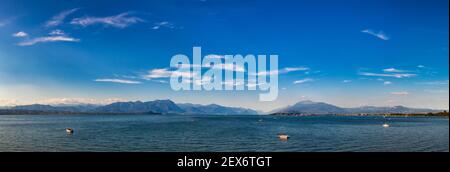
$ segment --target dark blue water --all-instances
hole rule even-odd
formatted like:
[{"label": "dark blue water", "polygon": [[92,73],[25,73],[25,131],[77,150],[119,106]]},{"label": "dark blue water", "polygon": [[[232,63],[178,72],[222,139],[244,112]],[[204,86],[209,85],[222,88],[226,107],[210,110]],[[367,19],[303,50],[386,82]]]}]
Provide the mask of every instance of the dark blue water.
[{"label": "dark blue water", "polygon": [[[391,118],[385,119],[381,117],[335,117],[331,116],[319,117],[283,117],[261,116],[179,116],[173,115],[163,116],[141,115],[120,115],[114,116],[108,115],[32,116],[0,116],[0,151],[234,151],[354,151],[444,151],[449,152],[449,123],[448,118]],[[276,135],[281,132],[286,133],[292,137],[286,142],[280,141]],[[68,126],[76,131],[73,135],[67,135],[65,130]],[[386,120],[390,124],[391,128],[382,128]]]}]

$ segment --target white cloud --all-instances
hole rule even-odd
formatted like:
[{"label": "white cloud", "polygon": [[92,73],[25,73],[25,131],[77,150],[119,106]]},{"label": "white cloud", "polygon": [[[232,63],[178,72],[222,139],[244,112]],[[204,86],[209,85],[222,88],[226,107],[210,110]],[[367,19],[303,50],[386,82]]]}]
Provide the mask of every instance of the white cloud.
[{"label": "white cloud", "polygon": [[417,76],[416,74],[404,73],[387,74],[379,73],[372,73],[366,72],[362,72],[358,74],[364,76],[369,76],[386,77],[403,78],[408,78]]},{"label": "white cloud", "polygon": [[421,68],[425,68],[425,66],[423,65],[419,65],[416,67]]},{"label": "white cloud", "polygon": [[254,74],[251,75],[263,76],[272,75],[276,75],[280,73],[278,70],[274,70],[272,71],[264,71],[258,72]]},{"label": "white cloud", "polygon": [[25,41],[18,44],[20,46],[30,46],[34,45],[38,43],[53,42],[79,42],[80,40],[78,39],[66,36],[49,36],[47,37],[40,37]]},{"label": "white cloud", "polygon": [[9,24],[11,21],[16,20],[14,19],[18,17],[11,17],[9,18],[5,18],[7,19],[0,20],[0,28],[5,26]]},{"label": "white cloud", "polygon": [[63,11],[60,13],[54,16],[48,21],[46,22],[45,26],[48,27],[52,27],[57,26],[63,23],[63,22],[65,18],[78,10],[78,8],[73,8],[75,9],[71,9]]},{"label": "white cloud", "polygon": [[292,82],[295,84],[301,84],[309,82],[313,82],[315,80],[308,78],[306,79],[299,80]]},{"label": "white cloud", "polygon": [[198,64],[178,64],[178,68],[195,68],[193,67],[198,68],[200,68],[205,67]]},{"label": "white cloud", "polygon": [[393,68],[386,68],[388,69],[383,69],[384,72],[395,73],[401,73],[406,72],[408,71],[402,70],[401,70]]},{"label": "white cloud", "polygon": [[351,80],[343,80],[342,83],[351,83],[353,81]]},{"label": "white cloud", "polygon": [[168,21],[163,21],[161,22],[155,23],[153,27],[151,28],[155,30],[165,27],[164,28],[174,29],[175,27],[176,26],[172,23]]},{"label": "white cloud", "polygon": [[213,59],[225,59],[225,56],[221,55],[212,54],[207,56],[206,57],[206,58]]},{"label": "white cloud", "polygon": [[235,64],[226,64],[216,65],[212,66],[211,64],[203,64],[203,66],[196,64],[179,64],[178,68],[192,68],[196,67],[205,68],[219,69],[231,71],[240,72],[245,72],[245,68],[246,67]]},{"label": "white cloud", "polygon": [[192,78],[192,77],[197,75],[197,74],[189,72],[172,71],[166,68],[162,68],[164,69],[155,69],[151,70],[146,74],[142,76],[142,78],[148,80],[162,78],[169,78],[173,75],[179,77],[181,77]]},{"label": "white cloud", "polygon": [[390,39],[383,31],[379,31],[378,33],[369,29],[367,29],[360,32],[366,33],[370,35],[374,36],[378,38],[386,41]]},{"label": "white cloud", "polygon": [[29,35],[25,32],[22,31],[15,33],[11,36],[16,37],[23,38],[21,37],[26,37]]},{"label": "white cloud", "polygon": [[389,93],[392,95],[403,96],[409,95],[409,92],[403,91],[399,92],[393,92]]},{"label": "white cloud", "polygon": [[385,85],[389,85],[393,83],[389,81],[388,81],[384,81],[383,84]]},{"label": "white cloud", "polygon": [[150,80],[157,83],[166,84],[169,82],[165,80]]},{"label": "white cloud", "polygon": [[252,81],[254,82],[249,82],[247,85],[248,88],[256,88],[256,87],[264,85],[264,86],[268,84],[266,83],[256,83],[256,81]]},{"label": "white cloud", "polygon": [[172,72],[167,69],[154,69],[150,71],[149,70],[148,74],[147,74],[143,76],[145,80],[146,79],[163,78],[169,78],[171,76]]},{"label": "white cloud", "polygon": [[125,28],[133,24],[144,22],[144,20],[140,18],[132,16],[129,16],[129,13],[122,13],[114,16],[102,17],[90,17],[76,18],[71,21],[71,24],[75,25],[79,25],[85,27],[92,25],[99,24],[103,24],[103,25],[115,27],[120,28]]},{"label": "white cloud", "polygon": [[109,82],[113,83],[128,84],[139,84],[142,82],[130,80],[118,79],[96,79],[93,81],[100,82]]},{"label": "white cloud", "polygon": [[253,75],[262,76],[272,75],[285,74],[292,72],[299,71],[308,71],[311,69],[304,67],[288,67],[284,68],[280,70],[264,71],[259,72],[255,74],[251,74]]},{"label": "white cloud", "polygon": [[50,35],[65,35],[64,31],[57,29],[56,30],[52,30],[49,34]]},{"label": "white cloud", "polygon": [[215,69],[220,69],[229,71],[244,72],[245,72],[245,67],[243,66],[238,65],[234,64],[224,64],[212,66],[209,64],[205,64],[204,67]]},{"label": "white cloud", "polygon": [[[222,85],[229,86],[240,86],[245,84],[245,81],[243,80],[227,80],[229,81],[224,81],[223,80]],[[248,87],[250,87],[249,85]]]},{"label": "white cloud", "polygon": [[288,72],[301,71],[305,71],[309,70],[309,68],[303,67],[287,67],[283,69],[285,70],[283,71]]}]

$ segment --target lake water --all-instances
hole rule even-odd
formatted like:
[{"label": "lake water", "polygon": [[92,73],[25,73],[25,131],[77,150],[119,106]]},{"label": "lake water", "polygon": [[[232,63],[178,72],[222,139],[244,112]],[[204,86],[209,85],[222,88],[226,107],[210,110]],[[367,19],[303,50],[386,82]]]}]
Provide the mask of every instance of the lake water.
[{"label": "lake water", "polygon": [[[326,116],[318,117],[284,117],[262,116],[199,116],[163,115],[79,115],[57,116],[51,115],[21,116],[8,115],[0,117],[0,151],[156,151],[160,152],[173,151],[223,151],[227,152],[246,151],[317,151],[321,152],[336,151],[440,151],[449,152],[449,123],[448,118],[415,118],[349,117]],[[291,138],[287,141],[280,141],[276,135],[281,132],[288,134]],[[76,131],[71,135],[66,134],[65,130],[68,126]],[[390,124],[390,128],[381,127],[386,121]]]}]

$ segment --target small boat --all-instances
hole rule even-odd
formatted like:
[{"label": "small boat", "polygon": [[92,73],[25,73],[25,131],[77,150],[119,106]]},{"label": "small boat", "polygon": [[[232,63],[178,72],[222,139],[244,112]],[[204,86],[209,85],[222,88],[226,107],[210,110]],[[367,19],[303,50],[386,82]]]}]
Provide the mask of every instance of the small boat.
[{"label": "small boat", "polygon": [[384,128],[389,128],[390,126],[390,125],[386,123],[384,124],[383,125]]},{"label": "small boat", "polygon": [[71,128],[66,128],[66,132],[69,134],[73,134],[74,130]]},{"label": "small boat", "polygon": [[289,139],[289,135],[283,133],[279,133],[281,134],[278,134],[279,139],[283,141],[287,141]]}]

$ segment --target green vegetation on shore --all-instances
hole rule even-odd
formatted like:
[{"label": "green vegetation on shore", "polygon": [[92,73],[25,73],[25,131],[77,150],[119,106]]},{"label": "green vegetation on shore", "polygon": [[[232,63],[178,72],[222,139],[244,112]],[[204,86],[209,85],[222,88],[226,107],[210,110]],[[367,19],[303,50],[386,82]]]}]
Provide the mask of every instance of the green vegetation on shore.
[{"label": "green vegetation on shore", "polygon": [[449,112],[445,111],[441,112],[433,113],[426,113],[410,114],[403,114],[397,113],[387,114],[384,116],[390,116],[397,117],[395,116],[406,117],[447,117],[448,119],[449,115]]}]

